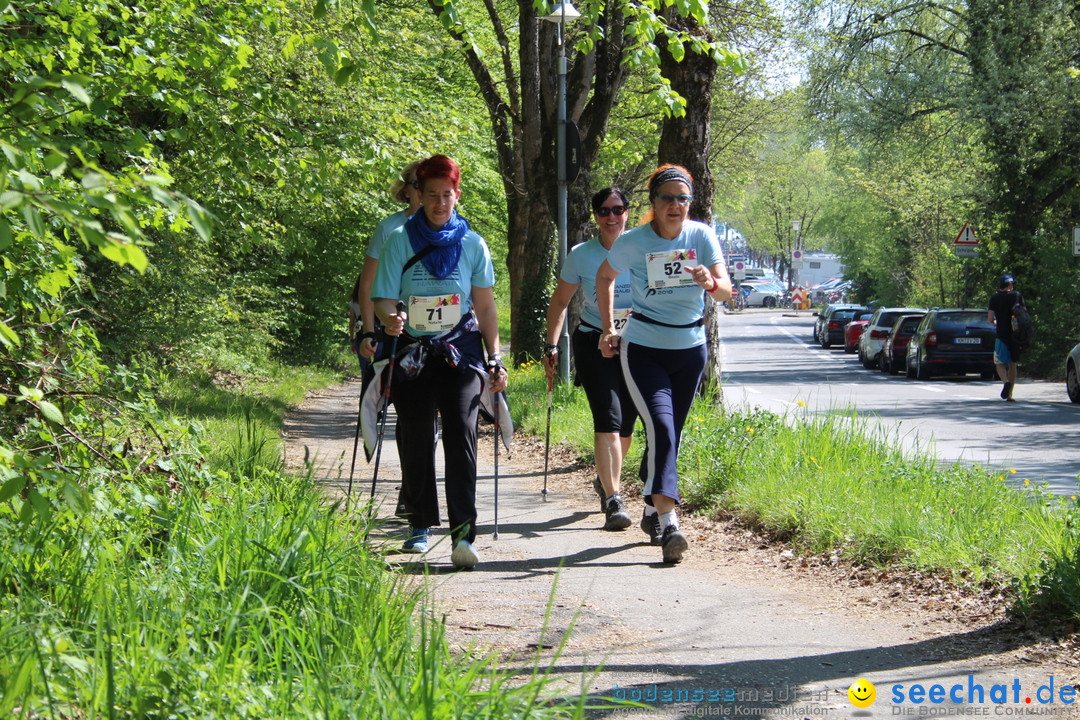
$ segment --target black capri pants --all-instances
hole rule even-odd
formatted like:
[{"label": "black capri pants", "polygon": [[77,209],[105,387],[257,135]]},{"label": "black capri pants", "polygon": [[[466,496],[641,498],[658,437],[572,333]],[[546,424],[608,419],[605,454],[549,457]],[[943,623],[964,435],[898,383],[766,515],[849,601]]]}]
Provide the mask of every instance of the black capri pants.
[{"label": "black capri pants", "polygon": [[632,436],[638,413],[627,389],[618,357],[604,358],[598,347],[601,333],[578,326],[572,337],[573,355],[578,382],[584,390],[593,416],[594,433],[607,433],[618,432],[621,437]]}]

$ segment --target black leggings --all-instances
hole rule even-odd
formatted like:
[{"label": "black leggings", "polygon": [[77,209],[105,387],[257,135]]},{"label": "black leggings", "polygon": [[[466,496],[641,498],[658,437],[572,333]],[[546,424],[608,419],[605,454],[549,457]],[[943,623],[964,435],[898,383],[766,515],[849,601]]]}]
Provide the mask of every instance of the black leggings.
[{"label": "black leggings", "polygon": [[402,499],[410,525],[419,528],[438,526],[440,521],[435,461],[436,429],[436,412],[442,419],[442,442],[445,460],[445,490],[450,526],[454,541],[465,539],[472,543],[476,535],[477,425],[482,379],[474,369],[452,368],[440,359],[431,359],[415,379],[406,379],[399,369],[393,380],[391,396],[398,418],[396,433],[402,473]]},{"label": "black leggings", "polygon": [[642,462],[641,475],[644,485],[642,493],[649,505],[653,504],[647,496],[657,494],[679,501],[677,460],[682,431],[704,369],[707,358],[707,350],[704,344],[686,349],[671,349],[655,348],[624,342],[620,354],[628,388],[642,418],[646,435],[646,448]]},{"label": "black leggings", "polygon": [[638,416],[637,411],[626,387],[618,357],[604,358],[598,347],[600,333],[580,328],[575,329],[572,339],[574,361],[577,377],[586,394],[593,418],[594,433],[619,433],[621,437],[632,437],[635,422]]}]

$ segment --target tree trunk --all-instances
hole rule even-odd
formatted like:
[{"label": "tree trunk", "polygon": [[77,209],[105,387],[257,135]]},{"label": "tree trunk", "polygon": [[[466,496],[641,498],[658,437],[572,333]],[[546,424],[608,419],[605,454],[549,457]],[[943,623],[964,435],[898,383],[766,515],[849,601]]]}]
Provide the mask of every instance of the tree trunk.
[{"label": "tree trunk", "polygon": [[[518,57],[515,70],[510,39],[493,3],[485,2],[493,32],[499,41],[501,78],[496,78],[467,37],[457,28],[448,31],[459,44],[489,112],[508,209],[507,266],[511,291],[511,345],[514,363],[519,364],[541,355],[557,242],[555,227],[558,185],[556,156],[558,39],[558,26],[541,20],[531,0],[517,0]],[[627,77],[624,55],[626,18],[617,3],[607,4],[598,21],[604,31],[589,53],[573,53],[573,37],[566,37],[565,50],[571,62],[567,77],[567,118],[577,123],[582,141],[580,178],[568,193],[568,247],[581,241],[591,212],[587,202],[589,171],[598,154],[616,97]],[[440,0],[429,0],[429,5],[438,17],[445,9]]]},{"label": "tree trunk", "polygon": [[[709,56],[688,51],[682,61],[675,61],[665,41],[660,41],[662,75],[670,80],[672,88],[686,100],[686,111],[684,117],[665,117],[658,149],[659,163],[675,163],[686,167],[694,179],[694,196],[690,211],[690,218],[712,225],[712,208],[714,196],[714,183],[709,166],[710,146],[712,85],[717,69],[715,61]],[[721,369],[719,346],[720,305],[709,297],[706,301],[706,329],[709,358],[702,381],[702,391],[714,390],[717,402],[722,402]],[[668,8],[667,21],[676,28],[696,35],[706,35],[705,31],[692,20],[680,17]]]}]

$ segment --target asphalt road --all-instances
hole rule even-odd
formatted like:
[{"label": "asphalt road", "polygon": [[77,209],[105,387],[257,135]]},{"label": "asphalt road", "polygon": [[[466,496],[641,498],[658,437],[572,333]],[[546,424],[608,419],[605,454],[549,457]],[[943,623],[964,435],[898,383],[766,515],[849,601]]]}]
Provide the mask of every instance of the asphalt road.
[{"label": "asphalt road", "polygon": [[723,378],[725,401],[736,407],[760,407],[780,414],[853,412],[874,432],[913,451],[933,453],[942,463],[964,462],[1002,470],[1014,482],[1048,483],[1051,491],[1061,494],[1076,494],[1080,464],[1080,406],[1069,402],[1064,384],[1021,379],[1014,392],[1015,403],[1000,400],[1000,381],[983,381],[976,375],[919,381],[864,369],[853,354],[844,354],[842,347],[825,350],[811,339],[814,318],[810,312],[752,311],[727,314],[722,321]]}]

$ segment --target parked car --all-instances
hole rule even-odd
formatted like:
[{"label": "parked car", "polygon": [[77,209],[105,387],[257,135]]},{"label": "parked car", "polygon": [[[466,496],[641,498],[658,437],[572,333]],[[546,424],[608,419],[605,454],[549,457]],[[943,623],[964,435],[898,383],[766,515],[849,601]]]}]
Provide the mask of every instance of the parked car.
[{"label": "parked car", "polygon": [[896,321],[901,315],[921,313],[926,312],[926,308],[908,307],[878,307],[871,317],[860,338],[857,352],[860,361],[866,369],[872,369],[878,367],[879,355],[883,348],[886,339]]},{"label": "parked car", "polygon": [[750,293],[746,294],[745,303],[746,307],[759,306],[768,308],[777,306],[784,294],[784,289],[780,286],[775,284],[762,281],[743,281],[740,286],[745,294],[747,287]]},{"label": "parked car", "polygon": [[846,326],[844,330],[844,349],[845,353],[853,353],[857,352],[859,339],[870,318],[875,310],[868,308],[856,312],[852,319]]},{"label": "parked car", "polygon": [[1069,399],[1074,403],[1080,403],[1080,344],[1076,344],[1069,353],[1066,362],[1066,387]]},{"label": "parked car", "polygon": [[911,338],[915,333],[925,313],[901,315],[897,320],[884,344],[883,349],[879,356],[879,365],[882,371],[892,375],[897,374],[906,367],[906,352]]},{"label": "parked car", "polygon": [[909,343],[906,356],[906,370],[909,378],[927,379],[933,375],[979,373],[983,379],[993,378],[996,373],[993,360],[996,332],[994,325],[987,320],[987,309],[957,308],[942,309],[936,308],[927,312]]},{"label": "parked car", "polygon": [[844,329],[858,311],[866,310],[863,306],[843,304],[830,305],[824,312],[819,313],[819,321],[815,323],[818,327],[817,340],[822,347],[827,349],[835,344],[842,344],[844,340]]}]

